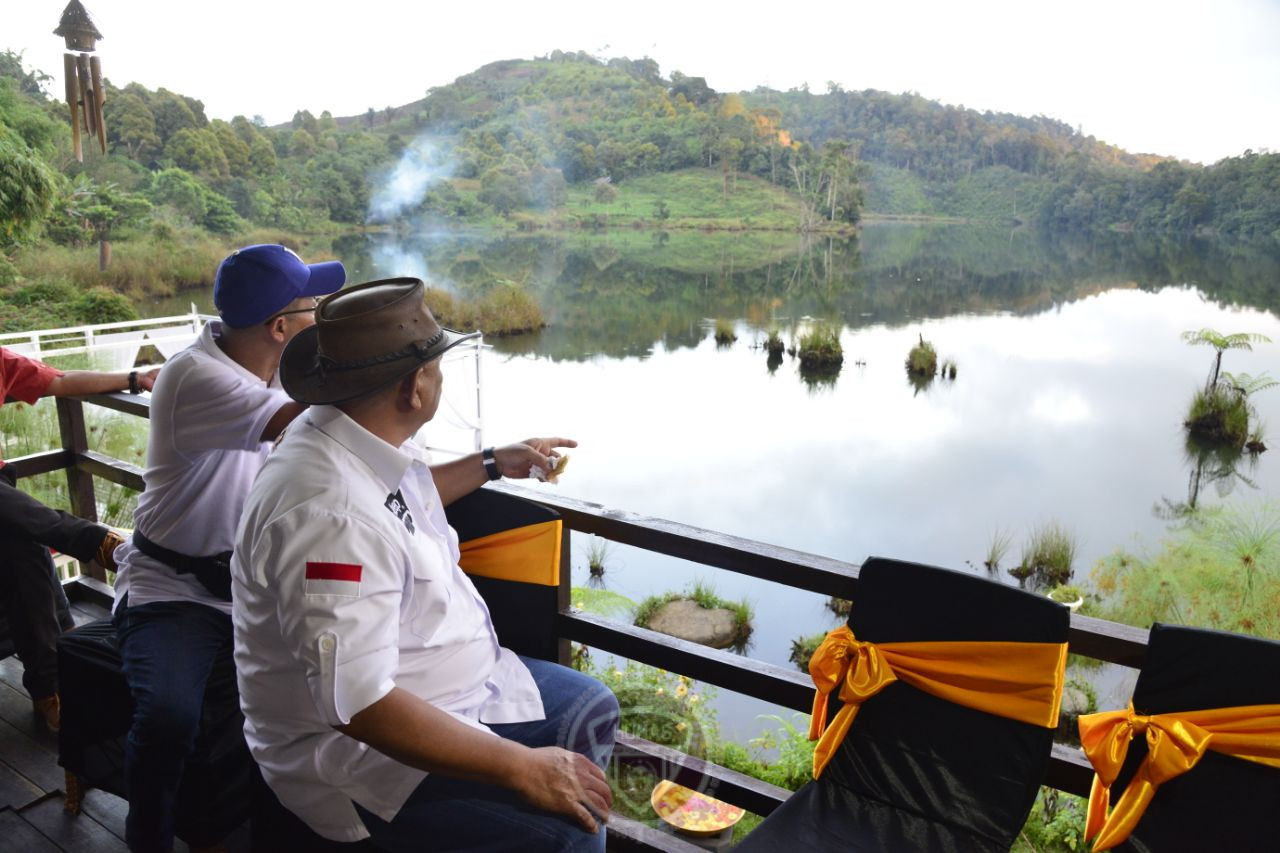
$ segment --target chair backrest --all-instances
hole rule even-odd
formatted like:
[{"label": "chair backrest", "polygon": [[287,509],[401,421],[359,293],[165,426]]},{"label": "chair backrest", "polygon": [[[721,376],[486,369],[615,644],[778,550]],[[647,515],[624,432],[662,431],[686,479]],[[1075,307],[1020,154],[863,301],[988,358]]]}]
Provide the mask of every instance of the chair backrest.
[{"label": "chair backrest", "polygon": [[[1161,785],[1128,841],[1132,850],[1191,850],[1275,851],[1280,840],[1280,769],[1208,751],[1192,770]],[[1133,693],[1134,710],[1143,715],[1264,704],[1280,704],[1280,643],[1234,634],[1158,623],[1151,629],[1146,660]],[[1147,754],[1145,739],[1135,738],[1123,768],[1112,788],[1111,800],[1114,805]]]},{"label": "chair backrest", "polygon": [[[845,786],[857,794],[1007,846],[1012,844],[1027,817],[1044,774],[1053,742],[1053,730],[956,705],[898,681],[864,703],[844,742],[822,777],[822,782]],[[1069,610],[1047,599],[969,574],[907,562],[872,557],[862,565],[848,623],[858,639],[878,643],[932,641],[988,641],[1066,643],[1068,636]]]},{"label": "chair backrest", "polygon": [[[555,619],[559,609],[559,588],[561,569],[561,531],[559,514],[550,509],[521,498],[483,487],[455,501],[446,508],[447,521],[457,531],[463,552],[460,564],[487,603],[500,643],[505,647],[524,655],[554,661],[559,660],[560,642],[556,636]],[[483,555],[470,551],[469,545],[508,531],[530,532],[532,537],[516,544],[502,544],[486,549]]]}]

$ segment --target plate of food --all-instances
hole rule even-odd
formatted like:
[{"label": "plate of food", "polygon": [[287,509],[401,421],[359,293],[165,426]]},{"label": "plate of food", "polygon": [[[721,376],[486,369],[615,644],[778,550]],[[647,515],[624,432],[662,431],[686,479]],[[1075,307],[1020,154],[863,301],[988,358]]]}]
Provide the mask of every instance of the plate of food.
[{"label": "plate of food", "polygon": [[651,804],[656,813],[667,823],[679,831],[694,836],[712,836],[737,823],[745,813],[743,809],[664,779],[656,785],[651,795]]}]

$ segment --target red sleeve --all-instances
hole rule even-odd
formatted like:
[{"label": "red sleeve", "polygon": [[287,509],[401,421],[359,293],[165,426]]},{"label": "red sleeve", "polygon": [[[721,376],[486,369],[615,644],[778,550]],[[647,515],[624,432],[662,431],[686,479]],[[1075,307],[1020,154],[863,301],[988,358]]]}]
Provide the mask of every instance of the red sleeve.
[{"label": "red sleeve", "polygon": [[12,398],[32,405],[43,395],[52,381],[56,378],[62,376],[63,372],[43,363],[0,347],[0,402]]}]

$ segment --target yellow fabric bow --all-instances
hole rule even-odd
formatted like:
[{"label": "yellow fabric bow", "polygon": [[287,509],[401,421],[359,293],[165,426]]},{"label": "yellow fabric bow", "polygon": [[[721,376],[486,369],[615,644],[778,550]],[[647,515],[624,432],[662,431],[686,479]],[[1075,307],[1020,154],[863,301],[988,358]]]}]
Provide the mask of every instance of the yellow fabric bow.
[{"label": "yellow fabric bow", "polygon": [[[1081,716],[1078,721],[1083,749],[1095,770],[1088,807],[1086,839],[1095,837],[1094,851],[1108,850],[1127,839],[1150,802],[1157,786],[1193,768],[1207,749],[1280,768],[1280,705],[1259,705],[1152,715],[1136,714],[1131,704],[1128,709]],[[1124,763],[1132,738],[1145,734],[1149,752],[1113,810],[1109,812],[1110,790]]]},{"label": "yellow fabric bow", "polygon": [[[818,778],[849,730],[861,703],[899,679],[923,691],[957,704],[1004,717],[1050,728],[1056,727],[1063,685],[1067,644],[1020,642],[936,641],[875,644],[858,640],[847,625],[830,632],[809,661],[809,669],[816,688],[809,738],[819,741],[814,754],[814,778]],[[837,690],[843,704],[830,726],[826,725],[829,695]]]}]

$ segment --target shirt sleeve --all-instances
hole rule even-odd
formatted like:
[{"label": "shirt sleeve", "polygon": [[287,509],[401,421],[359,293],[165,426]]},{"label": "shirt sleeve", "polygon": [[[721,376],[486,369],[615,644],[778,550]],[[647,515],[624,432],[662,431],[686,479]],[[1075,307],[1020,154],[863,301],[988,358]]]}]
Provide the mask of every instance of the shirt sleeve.
[{"label": "shirt sleeve", "polygon": [[184,455],[214,450],[255,450],[261,446],[263,430],[274,414],[291,401],[283,390],[265,385],[212,365],[199,365],[189,370],[175,371],[172,376],[173,386],[166,382],[166,371],[161,371],[153,395],[153,406],[157,399],[176,415],[172,419],[172,438],[175,448]]},{"label": "shirt sleeve", "polygon": [[373,526],[357,518],[325,513],[293,513],[271,524],[252,559],[265,568],[267,584],[274,589],[283,642],[302,666],[315,707],[329,725],[344,725],[356,714],[385,696],[394,687],[399,658],[400,605],[405,589],[405,559]]},{"label": "shirt sleeve", "polygon": [[13,352],[4,348],[0,349],[0,404],[8,397],[32,405],[45,394],[50,383],[56,378],[62,376],[63,372],[44,363]]}]

